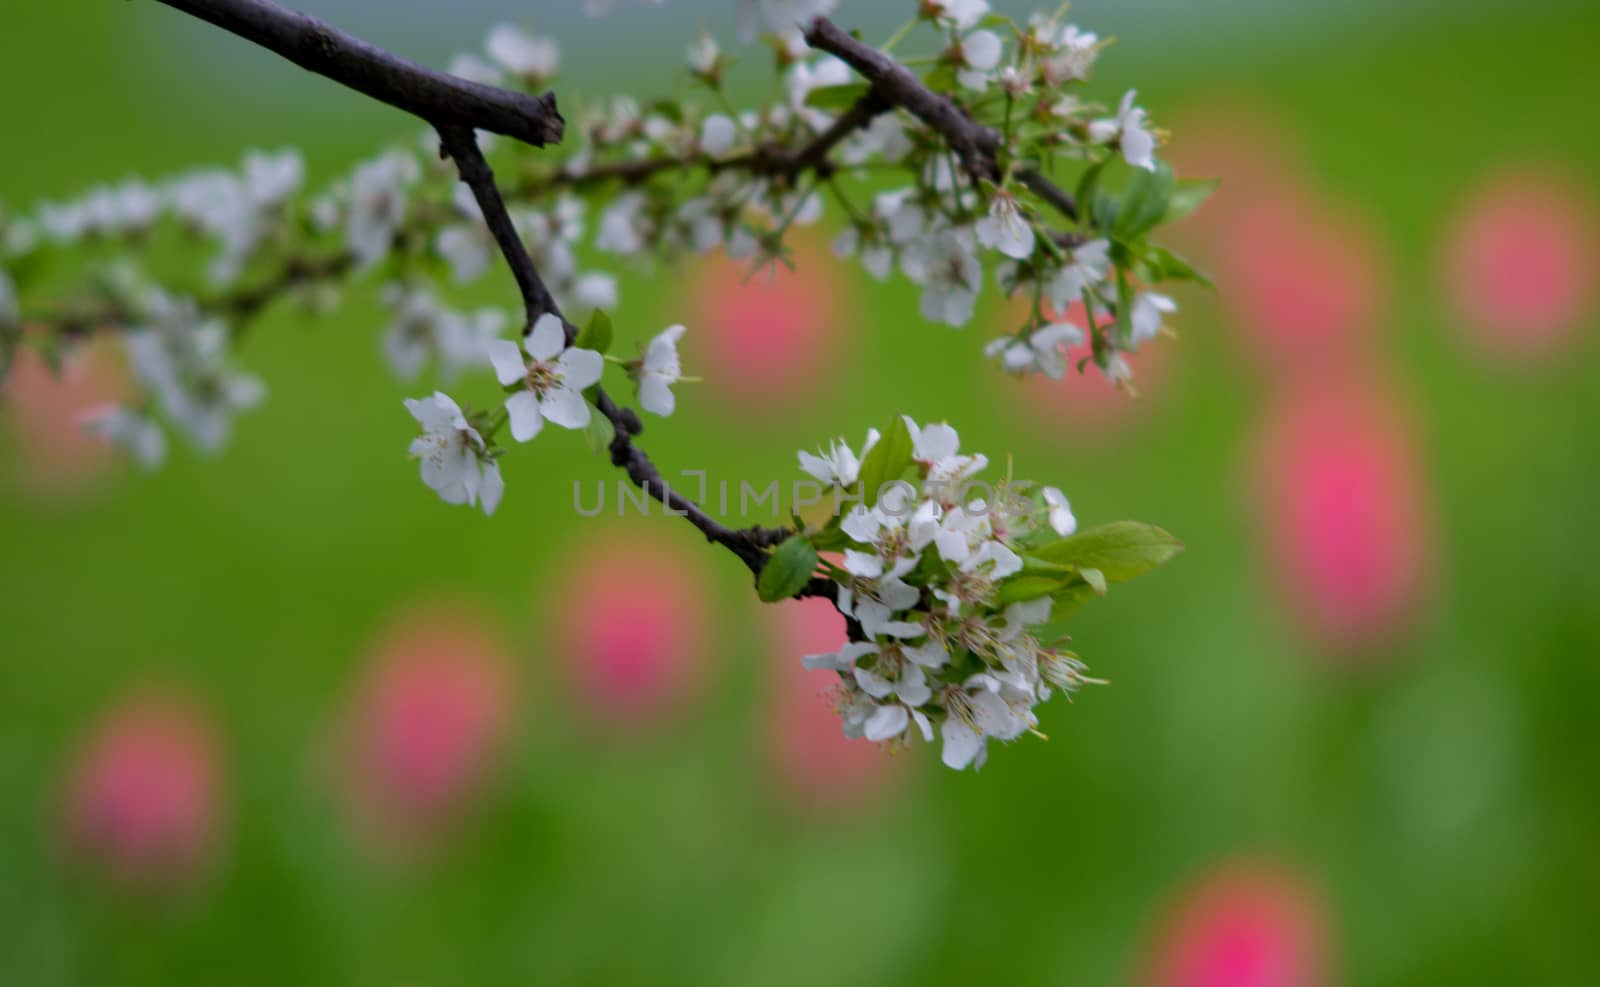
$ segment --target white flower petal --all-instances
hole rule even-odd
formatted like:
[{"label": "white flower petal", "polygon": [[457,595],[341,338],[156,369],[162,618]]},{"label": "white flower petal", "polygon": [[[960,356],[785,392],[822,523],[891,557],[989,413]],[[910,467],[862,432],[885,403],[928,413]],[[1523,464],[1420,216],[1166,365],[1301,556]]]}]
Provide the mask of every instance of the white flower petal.
[{"label": "white flower petal", "polygon": [[513,439],[521,444],[530,441],[542,430],[544,420],[537,397],[528,391],[524,390],[512,395],[505,402]]}]

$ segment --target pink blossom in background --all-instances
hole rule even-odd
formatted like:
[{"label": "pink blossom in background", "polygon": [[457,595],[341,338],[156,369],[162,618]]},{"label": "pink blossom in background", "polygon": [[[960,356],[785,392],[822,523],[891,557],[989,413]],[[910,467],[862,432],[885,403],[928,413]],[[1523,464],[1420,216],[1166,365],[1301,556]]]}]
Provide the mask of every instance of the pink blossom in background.
[{"label": "pink blossom in background", "polygon": [[104,343],[96,342],[79,347],[65,358],[60,376],[54,375],[41,357],[27,347],[18,347],[12,367],[0,385],[0,416],[14,438],[19,462],[13,469],[16,483],[26,491],[43,496],[80,491],[98,479],[113,460],[107,445],[80,424],[83,412],[120,399],[125,392],[123,367]]},{"label": "pink blossom in background", "polygon": [[[1091,361],[1080,374],[1076,365],[1091,356],[1090,343],[1068,349],[1069,368],[1064,380],[1054,380],[1036,373],[1020,379],[1002,373],[994,363],[985,363],[981,371],[1020,409],[1020,413],[1051,435],[1063,435],[1086,442],[1109,441],[1150,416],[1163,403],[1176,348],[1183,344],[1181,336],[1176,339],[1163,336],[1145,344],[1138,352],[1124,356],[1134,371],[1134,395],[1113,385]],[[1006,307],[1006,316],[989,335],[1013,332],[1028,312],[1026,304],[1014,301]],[[1076,303],[1070,307],[1065,320],[1080,327],[1087,327],[1082,304]],[[1181,329],[1183,311],[1171,320]],[[1179,302],[1185,304],[1193,293],[1184,293]]]},{"label": "pink blossom in background", "polygon": [[1522,166],[1491,176],[1471,192],[1450,225],[1443,242],[1442,287],[1450,312],[1486,356],[1528,360],[1550,356],[1594,319],[1600,266],[1600,223],[1593,197],[1581,182],[1553,168]]},{"label": "pink blossom in background", "polygon": [[442,607],[405,614],[384,631],[360,680],[344,729],[349,804],[366,833],[387,844],[409,844],[428,839],[459,817],[484,790],[502,753],[514,709],[514,678],[502,644],[483,620],[465,610]]},{"label": "pink blossom in background", "polygon": [[219,841],[222,811],[222,766],[218,740],[210,718],[190,700],[172,694],[150,692],[131,696],[102,715],[80,745],[68,769],[63,802],[65,835],[72,853],[121,884],[141,889],[173,887],[194,880],[213,858]]},{"label": "pink blossom in background", "polygon": [[1424,596],[1429,559],[1429,508],[1423,464],[1406,416],[1371,386],[1351,379],[1305,385],[1279,395],[1266,420],[1254,458],[1255,510],[1251,522],[1264,540],[1269,580],[1302,630],[1320,646],[1352,655],[1388,642],[1417,615]]},{"label": "pink blossom in background", "polygon": [[1217,280],[1226,286],[1221,299],[1225,317],[1248,350],[1269,370],[1278,374],[1320,369],[1329,361],[1347,361],[1362,357],[1371,342],[1371,334],[1387,316],[1388,268],[1378,237],[1345,206],[1298,197],[1266,197],[1237,209],[1230,229],[1215,245]]},{"label": "pink blossom in background", "polygon": [[835,808],[850,805],[860,806],[881,798],[901,772],[902,759],[865,740],[845,738],[829,692],[838,679],[835,673],[807,671],[799,662],[803,655],[837,650],[846,638],[845,622],[828,600],[806,599],[763,608],[771,647],[762,655],[770,679],[771,709],[761,718],[768,735],[769,766],[780,793],[796,805]]},{"label": "pink blossom in background", "polygon": [[685,341],[687,373],[704,375],[706,391],[747,415],[771,417],[786,414],[797,405],[826,396],[839,381],[833,367],[855,303],[846,295],[848,283],[842,264],[825,248],[806,236],[792,237],[794,271],[778,263],[753,273],[751,261],[734,261],[719,253],[697,260],[688,276],[684,298],[692,312],[691,331]]},{"label": "pink blossom in background", "polygon": [[1267,111],[1222,97],[1176,117],[1185,139],[1173,148],[1177,173],[1183,178],[1223,178],[1219,188],[1203,207],[1175,229],[1175,239],[1192,262],[1212,275],[1219,289],[1216,299],[1226,325],[1263,368],[1275,374],[1318,368],[1328,361],[1363,357],[1374,330],[1386,318],[1391,274],[1387,250],[1373,222],[1320,190],[1291,130]]},{"label": "pink blossom in background", "polygon": [[710,664],[712,641],[709,588],[702,575],[699,556],[667,536],[644,528],[598,534],[587,533],[555,571],[560,573],[560,585],[553,588],[553,597],[542,609],[566,678],[582,715],[608,733],[652,732],[678,719],[700,695]]},{"label": "pink blossom in background", "polygon": [[1321,987],[1332,984],[1329,922],[1320,892],[1297,873],[1281,865],[1261,861],[1226,864],[1177,891],[1157,927],[1145,961],[1144,987]]}]

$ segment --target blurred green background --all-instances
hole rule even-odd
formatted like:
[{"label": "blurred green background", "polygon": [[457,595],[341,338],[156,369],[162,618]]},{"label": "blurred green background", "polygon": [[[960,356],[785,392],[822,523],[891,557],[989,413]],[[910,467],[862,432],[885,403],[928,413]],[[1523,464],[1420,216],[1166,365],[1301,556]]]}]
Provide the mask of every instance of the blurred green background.
[{"label": "blurred green background", "polygon": [[[1218,298],[1192,293],[1138,400],[1023,398],[977,351],[1007,323],[991,292],[984,324],[956,333],[921,323],[905,282],[880,286],[814,248],[802,295],[827,298],[807,380],[768,406],[707,381],[645,435],[657,462],[731,480],[791,479],[795,451],[904,413],[956,423],[967,445],[1067,491],[1082,523],[1148,519],[1187,542],[1179,562],[1081,613],[1076,646],[1111,686],[1041,708],[1046,734],[996,751],[980,775],[945,772],[928,749],[836,769],[869,773],[856,787],[791,777],[792,707],[827,685],[793,675],[792,620],[759,605],[739,566],[669,518],[640,522],[698,630],[670,661],[686,685],[635,724],[581,691],[572,623],[634,621],[629,604],[572,590],[582,557],[619,536],[571,510],[571,478],[611,485],[615,475],[576,435],[549,436],[507,459],[507,502],[493,520],[442,505],[416,482],[401,399],[424,390],[394,382],[377,357],[383,314],[368,284],[316,322],[281,309],[252,331],[241,355],[272,392],[215,462],[181,449],[153,476],[95,458],[51,466],[43,418],[61,408],[7,386],[0,441],[0,984],[454,985],[551,983],[1464,984],[1593,984],[1600,965],[1600,729],[1600,600],[1594,251],[1600,140],[1584,122],[1600,22],[1585,6],[1359,8],[1341,17],[1247,5],[1215,18],[1105,0],[1074,8],[1074,21],[1120,40],[1103,56],[1092,92],[1107,102],[1135,83],[1185,175],[1221,174],[1226,190],[1184,247],[1220,277]],[[8,152],[0,156],[0,196],[17,208],[119,177],[235,160],[245,147],[303,146],[314,186],[416,127],[151,3],[22,5],[8,11],[0,48]],[[467,613],[512,663],[505,748],[459,818],[422,850],[374,849],[344,808],[330,752],[382,641],[411,612]],[[74,755],[100,715],[151,684],[183,692],[214,722],[224,809],[208,871],[177,895],[119,890],[63,847],[61,795]],[[1555,196],[1576,250],[1506,270],[1514,303],[1537,304],[1541,270],[1574,264],[1579,281],[1539,349],[1512,330],[1474,334],[1459,305],[1449,259],[1479,191],[1508,175]],[[574,92],[680,87],[680,43],[724,12],[673,7],[578,27],[565,53]],[[624,277],[619,332],[633,340],[682,320],[703,340],[763,318],[740,280],[693,266]],[[343,5],[313,10],[438,65],[500,18],[556,33],[576,16],[518,6]],[[1317,258],[1323,221],[1340,232],[1331,283],[1241,309],[1262,278],[1300,277],[1252,254],[1252,202],[1293,198],[1287,244]],[[1315,419],[1377,443],[1319,461],[1320,439],[1272,441],[1308,394]],[[1366,301],[1312,358],[1274,332],[1355,297]],[[1182,980],[1151,971],[1209,934],[1248,959]],[[1344,475],[1355,492],[1298,512],[1277,501]],[[1353,571],[1379,599],[1341,611],[1337,585]],[[474,300],[508,305],[511,285],[494,276]],[[1250,893],[1209,895],[1242,873]],[[862,20],[892,27],[885,3]]]}]

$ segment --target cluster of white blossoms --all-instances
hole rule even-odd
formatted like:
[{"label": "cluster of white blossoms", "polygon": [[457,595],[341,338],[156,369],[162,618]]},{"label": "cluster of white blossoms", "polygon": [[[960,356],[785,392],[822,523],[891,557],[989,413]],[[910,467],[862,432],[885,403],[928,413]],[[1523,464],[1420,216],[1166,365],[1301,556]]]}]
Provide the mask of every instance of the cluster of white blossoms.
[{"label": "cluster of white blossoms", "polygon": [[[813,575],[806,564],[813,561],[837,584],[837,607],[852,623],[850,638],[835,652],[804,656],[804,667],[838,672],[837,704],[846,735],[899,747],[939,734],[944,764],[956,769],[983,765],[989,740],[1009,741],[1039,729],[1035,707],[1056,692],[1069,693],[1090,680],[1078,655],[1062,646],[1061,620],[1112,582],[1132,577],[1169,559],[1179,546],[1164,531],[1140,525],[1118,524],[1079,535],[1070,504],[1060,490],[1006,480],[990,485],[979,479],[989,462],[982,454],[961,452],[958,433],[946,423],[922,427],[903,417],[882,434],[870,432],[860,457],[841,440],[819,455],[800,452],[800,468],[822,483],[852,492],[861,502],[817,531],[795,536],[809,551],[780,549],[779,557],[798,556],[793,586]],[[829,552],[840,553],[840,562],[825,561]]]},{"label": "cluster of white blossoms", "polygon": [[[912,67],[930,99],[946,100],[993,138],[980,163],[922,116],[875,93],[843,59],[809,46],[805,28],[837,6],[830,0],[739,0],[743,23],[763,35],[774,76],[765,102],[740,101],[726,86],[735,56],[704,32],[686,45],[689,94],[647,102],[619,96],[584,103],[562,95],[569,128],[560,145],[542,149],[479,134],[511,219],[558,307],[584,324],[596,313],[615,313],[622,299],[607,257],[650,272],[690,255],[720,252],[756,267],[791,263],[790,232],[833,219],[835,253],[858,259],[870,278],[904,277],[916,286],[925,319],[954,327],[970,323],[987,288],[1029,301],[1014,331],[983,349],[1005,372],[1062,378],[1091,364],[1118,383],[1131,382],[1127,354],[1162,334],[1177,305],[1161,283],[1204,279],[1149,235],[1198,205],[1210,186],[1177,181],[1158,155],[1161,140],[1131,91],[1101,105],[1084,93],[1104,43],[1053,13],[1015,22],[980,0],[907,0],[909,19],[880,49]],[[507,388],[477,412],[429,413],[426,430],[460,416],[477,434],[432,473],[446,499],[489,507],[499,501],[498,426],[527,442],[549,422],[606,441],[593,390],[606,361],[624,367],[646,412],[673,414],[681,325],[642,341],[638,360],[609,357],[610,319],[602,346],[514,318],[507,303],[483,307],[481,285],[502,263],[479,206],[431,130],[355,165],[326,187],[308,190],[298,151],[247,152],[235,168],[205,168],[153,183],[132,177],[0,222],[0,371],[16,346],[63,347],[107,328],[119,333],[144,394],[93,416],[90,425],[147,464],[161,460],[168,426],[209,452],[227,441],[234,417],[262,398],[260,382],[238,370],[234,351],[249,321],[286,297],[324,313],[353,285],[373,282],[389,316],[380,351],[399,379]],[[480,52],[457,57],[450,71],[479,83],[541,92],[560,78],[562,53],[555,41],[510,24],[489,29]],[[467,459],[495,478],[466,483]]]}]

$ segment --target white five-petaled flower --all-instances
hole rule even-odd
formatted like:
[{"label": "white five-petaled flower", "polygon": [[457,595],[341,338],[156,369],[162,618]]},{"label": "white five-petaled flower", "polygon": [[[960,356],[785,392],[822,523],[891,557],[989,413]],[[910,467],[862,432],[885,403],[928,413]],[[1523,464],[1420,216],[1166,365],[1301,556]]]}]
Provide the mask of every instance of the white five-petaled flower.
[{"label": "white five-petaled flower", "polygon": [[650,340],[637,372],[639,403],[645,410],[663,417],[671,416],[675,409],[675,396],[670,388],[683,379],[677,345],[686,331],[684,325],[673,325]]},{"label": "white five-petaled flower", "polygon": [[371,266],[388,254],[407,209],[407,187],[418,179],[420,170],[415,158],[409,153],[393,151],[360,166],[351,177],[349,207],[346,219],[346,233],[349,246],[361,267]]},{"label": "white five-petaled flower", "polygon": [[1044,62],[1043,69],[1047,81],[1053,88],[1069,81],[1087,79],[1099,50],[1097,34],[1082,31],[1074,25],[1069,24],[1063,30],[1057,43],[1055,53]]},{"label": "white five-petaled flower", "polygon": [[1058,381],[1065,376],[1067,365],[1066,353],[1063,348],[1081,345],[1085,337],[1082,329],[1070,323],[1055,323],[1036,330],[1025,339],[1010,336],[994,339],[985,347],[985,356],[1000,358],[1004,370],[1009,373],[1020,374],[1039,372]]},{"label": "white five-petaled flower", "polygon": [[1036,240],[1035,233],[1027,217],[1022,211],[1014,195],[1004,190],[997,190],[991,199],[989,213],[975,224],[975,232],[980,243],[987,248],[994,249],[1014,259],[1022,260],[1031,256],[1034,251]]},{"label": "white five-petaled flower", "polygon": [[112,447],[127,451],[142,468],[154,469],[163,462],[166,452],[166,438],[160,428],[146,416],[121,406],[113,404],[90,409],[83,414],[81,421],[86,428],[104,438]]},{"label": "white five-petaled flower", "polygon": [[992,72],[999,63],[1003,52],[1003,43],[997,33],[985,29],[971,32],[961,39],[956,48],[955,55],[958,67],[957,74],[958,81],[966,88],[978,91],[985,90],[992,77]]},{"label": "white five-petaled flower", "polygon": [[959,452],[960,439],[956,430],[946,423],[936,423],[920,428],[909,418],[905,418],[913,444],[913,460],[925,474],[927,484],[932,487],[955,484],[987,467],[988,459],[983,454],[963,455]]},{"label": "white five-petaled flower", "polygon": [[437,390],[430,398],[405,400],[406,407],[425,432],[411,442],[410,453],[421,461],[421,480],[446,502],[453,504],[480,505],[486,515],[493,515],[501,500],[504,487],[498,464],[489,454],[486,444],[477,430],[471,426],[454,400]]},{"label": "white five-petaled flower", "polygon": [[878,442],[881,434],[875,429],[869,429],[859,458],[844,440],[836,439],[819,455],[802,450],[798,452],[799,467],[823,485],[848,488],[855,485],[859,477],[861,462]]},{"label": "white five-petaled flower", "polygon": [[1135,105],[1136,92],[1129,89],[1121,102],[1116,118],[1109,120],[1097,120],[1090,126],[1090,138],[1099,143],[1108,143],[1115,138],[1127,164],[1154,172],[1156,167],[1154,158],[1155,138],[1148,128],[1145,110]]},{"label": "white five-petaled flower", "polygon": [[946,690],[945,703],[949,714],[941,727],[943,742],[942,760],[949,767],[958,771],[970,766],[981,767],[986,757],[986,740],[990,737],[1004,741],[1015,739],[1035,726],[1032,714],[1009,703],[1005,695],[1009,687],[996,676],[982,672],[971,677],[960,687],[953,686]]},{"label": "white five-petaled flower", "polygon": [[954,228],[917,240],[907,246],[902,255],[902,268],[913,281],[923,286],[920,304],[920,312],[926,319],[958,328],[972,320],[982,282],[983,269],[976,256],[972,230],[965,228]]},{"label": "white five-petaled flower", "polygon": [[1048,290],[1052,306],[1059,312],[1064,312],[1073,304],[1081,301],[1085,289],[1098,284],[1105,279],[1110,270],[1109,239],[1099,238],[1080,245],[1072,250],[1071,260],[1062,266],[1049,283]]},{"label": "white five-petaled flower", "polygon": [[1177,303],[1167,295],[1154,292],[1142,292],[1134,300],[1130,313],[1131,343],[1136,346],[1155,337],[1162,329],[1164,316],[1177,312]]},{"label": "white five-petaled flower", "polygon": [[491,58],[513,74],[534,83],[546,81],[556,74],[560,61],[560,50],[556,42],[550,38],[528,35],[512,25],[502,24],[492,28],[486,38],[485,49]]},{"label": "white five-petaled flower", "polygon": [[546,420],[567,429],[582,429],[590,423],[591,414],[582,391],[600,381],[605,359],[595,351],[566,347],[563,323],[557,316],[547,314],[540,317],[522,345],[506,340],[496,340],[488,345],[489,359],[502,386],[521,385],[505,402],[513,438],[519,442],[529,442],[540,432]]}]

